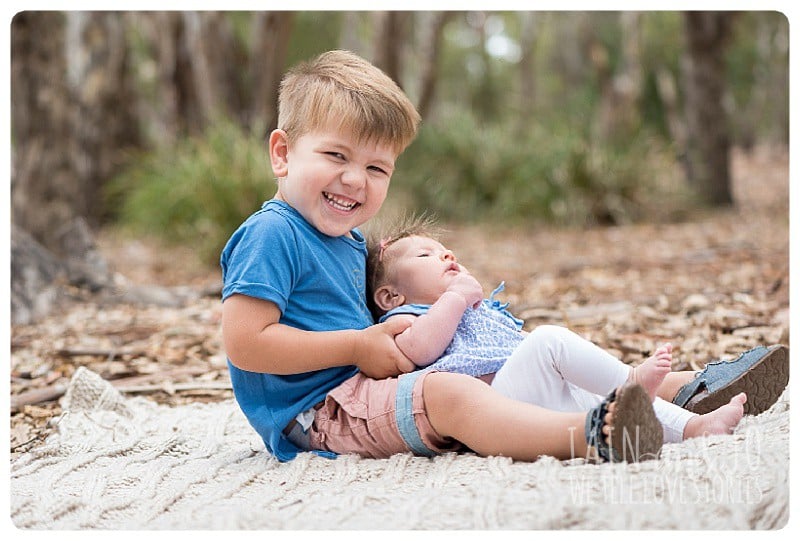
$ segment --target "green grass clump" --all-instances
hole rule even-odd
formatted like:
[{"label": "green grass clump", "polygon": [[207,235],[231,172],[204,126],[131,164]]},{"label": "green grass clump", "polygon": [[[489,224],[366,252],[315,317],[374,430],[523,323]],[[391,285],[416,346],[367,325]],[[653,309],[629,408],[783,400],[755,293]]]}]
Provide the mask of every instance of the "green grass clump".
[{"label": "green grass clump", "polygon": [[257,137],[243,131],[230,122],[214,123],[202,136],[181,140],[174,146],[139,156],[136,161],[110,183],[106,194],[112,208],[117,208],[117,221],[124,227],[136,232],[155,235],[168,242],[194,246],[202,260],[212,263],[216,262],[227,238],[244,219],[260,207],[261,203],[275,192],[266,147]]},{"label": "green grass clump", "polygon": [[581,128],[532,125],[516,133],[501,125],[479,124],[471,115],[459,115],[438,126],[423,127],[417,140],[409,149],[393,183],[393,190],[400,192],[419,210],[424,209],[450,221],[537,222],[573,226],[628,223],[643,220],[669,220],[681,214],[686,205],[688,194],[676,160],[657,138],[644,136],[631,138],[623,144],[599,141]]}]

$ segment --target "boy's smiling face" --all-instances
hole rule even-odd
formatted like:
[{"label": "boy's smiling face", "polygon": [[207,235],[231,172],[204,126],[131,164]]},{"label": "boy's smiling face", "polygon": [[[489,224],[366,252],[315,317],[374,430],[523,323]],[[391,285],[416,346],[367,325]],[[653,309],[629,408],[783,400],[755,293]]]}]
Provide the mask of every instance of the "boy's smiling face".
[{"label": "boy's smiling face", "polygon": [[361,225],[376,214],[385,200],[397,153],[393,146],[384,143],[362,142],[345,134],[331,130],[319,130],[306,134],[289,144],[286,133],[276,129],[271,135],[269,145],[273,171],[280,181],[276,197],[286,202],[295,209],[313,226],[322,233],[332,237],[348,235],[352,229]]}]

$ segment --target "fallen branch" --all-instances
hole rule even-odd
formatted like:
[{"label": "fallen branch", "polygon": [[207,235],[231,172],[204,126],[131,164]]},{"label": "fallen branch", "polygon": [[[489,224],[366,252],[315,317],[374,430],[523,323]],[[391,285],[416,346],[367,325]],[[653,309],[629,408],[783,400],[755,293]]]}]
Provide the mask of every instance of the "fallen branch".
[{"label": "fallen branch", "polygon": [[194,376],[204,374],[210,371],[208,367],[181,367],[162,372],[157,372],[153,373],[108,380],[115,388],[120,389],[128,386],[144,384],[155,380],[185,376]]},{"label": "fallen branch", "polygon": [[67,357],[84,356],[89,356],[104,357],[110,360],[117,357],[128,356],[132,356],[136,357],[141,356],[145,356],[146,352],[142,350],[127,350],[105,349],[77,348],[64,348],[57,350],[56,354]]},{"label": "fallen branch", "polygon": [[[11,412],[15,413],[19,411],[26,405],[32,405],[59,399],[66,392],[67,388],[67,384],[59,383],[50,386],[32,390],[21,393],[15,396],[11,396]],[[133,376],[109,381],[114,387],[122,390],[128,387],[133,387],[157,380],[166,378],[190,375],[192,376],[206,373],[210,370],[200,367],[184,367],[162,372]]]},{"label": "fallen branch", "polygon": [[163,391],[172,394],[179,391],[206,390],[229,390],[232,388],[230,382],[190,382],[173,384],[169,382],[165,382],[160,384],[119,387],[118,390],[124,393],[141,393]]},{"label": "fallen branch", "polygon": [[58,399],[66,392],[67,386],[64,384],[56,384],[51,386],[24,392],[16,396],[11,396],[11,413],[17,413],[24,405],[31,405]]}]

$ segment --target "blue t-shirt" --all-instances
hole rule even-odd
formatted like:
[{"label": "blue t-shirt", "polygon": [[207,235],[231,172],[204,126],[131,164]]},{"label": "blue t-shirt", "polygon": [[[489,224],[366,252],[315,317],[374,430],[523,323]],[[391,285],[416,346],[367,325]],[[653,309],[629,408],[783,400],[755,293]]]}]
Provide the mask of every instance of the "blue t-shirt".
[{"label": "blue t-shirt", "polygon": [[[351,233],[353,237],[330,237],[320,232],[305,220],[298,212],[283,201],[269,200],[232,234],[221,255],[223,280],[222,301],[234,294],[241,294],[275,303],[281,312],[280,323],[303,330],[324,331],[365,328],[374,323],[366,304],[365,281],[366,245],[363,235],[355,228]],[[323,400],[329,391],[358,372],[355,366],[336,367],[293,375],[278,375],[250,372],[236,368],[229,359],[228,364],[235,398],[250,423],[263,439],[267,449],[281,461],[292,460],[300,450],[285,438],[282,432],[286,425],[300,413]],[[336,454],[319,451],[319,455],[332,457]]]}]

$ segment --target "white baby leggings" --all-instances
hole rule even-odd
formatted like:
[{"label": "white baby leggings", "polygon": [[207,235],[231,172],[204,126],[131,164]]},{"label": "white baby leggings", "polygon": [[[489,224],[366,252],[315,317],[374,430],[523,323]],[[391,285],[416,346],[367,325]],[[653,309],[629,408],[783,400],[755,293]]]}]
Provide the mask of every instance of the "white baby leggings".
[{"label": "white baby leggings", "polygon": [[[556,411],[587,411],[600,403],[606,395],[626,381],[632,368],[591,342],[563,327],[551,325],[542,325],[533,330],[517,347],[501,369],[497,373],[491,386],[505,396]],[[653,404],[654,410],[664,429],[664,442],[682,442],[684,429],[690,418],[695,414],[657,397]]]}]

